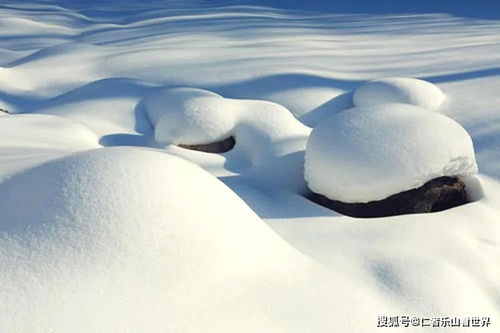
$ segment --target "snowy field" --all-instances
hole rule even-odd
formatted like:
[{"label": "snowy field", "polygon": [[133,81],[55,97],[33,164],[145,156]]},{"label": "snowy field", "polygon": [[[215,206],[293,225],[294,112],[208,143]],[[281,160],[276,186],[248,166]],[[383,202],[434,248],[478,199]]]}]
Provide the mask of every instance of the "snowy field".
[{"label": "snowy field", "polygon": [[[500,332],[500,2],[495,0],[381,1],[185,0],[139,1],[1,0],[0,5],[0,108],[10,111],[0,113],[0,332],[463,332]],[[440,212],[366,219],[344,216],[307,200],[307,186],[321,194],[348,202],[368,202],[419,186],[439,176],[463,176],[471,203]],[[381,328],[379,316],[489,318],[489,327]],[[179,147],[224,141],[234,137],[234,148],[224,153],[202,152]],[[430,83],[408,80],[367,81],[394,77],[417,78]]]}]

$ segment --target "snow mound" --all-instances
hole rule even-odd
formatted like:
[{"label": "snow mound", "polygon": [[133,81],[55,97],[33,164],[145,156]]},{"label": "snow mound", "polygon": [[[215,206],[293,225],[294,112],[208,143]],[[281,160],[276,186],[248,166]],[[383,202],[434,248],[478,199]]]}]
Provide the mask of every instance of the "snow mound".
[{"label": "snow mound", "polygon": [[[234,149],[243,153],[248,159],[252,165],[261,165],[278,156],[282,156],[305,148],[305,141],[311,129],[297,120],[286,108],[278,104],[266,101],[229,99],[205,90],[190,88],[174,88],[157,91],[144,99],[144,106],[146,111],[155,127],[155,140],[161,144],[177,144],[192,145],[213,143],[233,136],[236,141]],[[287,141],[291,144],[281,144]]]},{"label": "snow mound", "polygon": [[[119,147],[91,150],[58,159],[16,175],[0,185],[0,210],[2,214],[0,221],[0,312],[6,317],[2,322],[2,330],[13,331],[53,330],[58,331],[80,330],[82,324],[90,331],[99,331],[112,322],[114,330],[184,330],[179,325],[189,325],[193,307],[202,310],[194,324],[207,325],[227,322],[243,284],[254,293],[262,286],[269,289],[271,276],[280,270],[276,265],[288,255],[298,255],[275,235],[231,190],[200,168],[184,160],[161,152],[144,149]],[[244,317],[248,310],[248,299],[236,322]],[[251,311],[259,311],[260,306],[250,306]],[[26,203],[24,209],[18,209],[21,203]]]},{"label": "snow mound", "polygon": [[0,117],[0,148],[1,152],[0,157],[0,181],[5,177],[12,173],[17,173],[21,169],[34,166],[54,158],[84,150],[97,148],[101,147],[96,134],[88,128],[79,123],[73,121],[63,117],[48,115],[26,114],[12,114],[8,116]]},{"label": "snow mound", "polygon": [[227,104],[222,97],[214,93],[200,89],[188,88],[174,88],[156,92],[147,97],[144,101],[145,108],[155,128],[155,140],[160,143],[187,144],[198,144],[215,142],[226,138],[235,125],[234,113],[228,111]]},{"label": "snow mound", "polygon": [[[47,150],[74,151],[94,148],[98,147],[98,139],[95,133],[88,128],[78,123],[62,117],[49,115],[25,114],[14,114],[0,119],[0,149],[7,149],[11,147],[18,149]],[[7,114],[0,112],[0,114]]]},{"label": "snow mound", "polygon": [[468,176],[477,172],[472,140],[463,127],[453,120],[443,115],[411,105],[393,103],[375,106],[354,108],[335,115],[324,121],[313,130],[308,142],[305,157],[305,177],[310,189],[331,199],[350,203],[380,200],[397,193],[419,187],[431,179],[443,176]]},{"label": "snow mound", "polygon": [[402,103],[411,104],[432,110],[436,109],[441,105],[445,98],[443,92],[435,85],[426,81],[410,78],[385,78],[371,81],[370,81],[361,86],[354,92],[353,101],[355,106],[368,106],[389,103]]},{"label": "snow mound", "polygon": [[111,78],[96,81],[89,83],[37,105],[35,112],[60,116],[77,121],[89,127],[100,137],[111,136],[117,134],[151,134],[152,128],[149,119],[137,106],[140,100],[153,88],[152,84],[133,79],[119,78]]}]

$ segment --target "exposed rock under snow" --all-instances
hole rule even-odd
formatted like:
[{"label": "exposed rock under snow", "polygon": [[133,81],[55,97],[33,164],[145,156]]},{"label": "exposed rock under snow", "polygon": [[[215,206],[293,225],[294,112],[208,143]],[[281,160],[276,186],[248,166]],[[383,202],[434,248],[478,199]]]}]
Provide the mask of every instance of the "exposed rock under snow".
[{"label": "exposed rock under snow", "polygon": [[313,192],[309,197],[312,201],[318,204],[331,209],[342,214],[354,217],[378,217],[408,214],[436,212],[462,205],[467,203],[467,195],[464,182],[456,177],[440,177],[426,183],[422,186],[418,188],[398,193],[382,200],[365,203],[346,203],[339,201],[329,199],[322,195]]}]

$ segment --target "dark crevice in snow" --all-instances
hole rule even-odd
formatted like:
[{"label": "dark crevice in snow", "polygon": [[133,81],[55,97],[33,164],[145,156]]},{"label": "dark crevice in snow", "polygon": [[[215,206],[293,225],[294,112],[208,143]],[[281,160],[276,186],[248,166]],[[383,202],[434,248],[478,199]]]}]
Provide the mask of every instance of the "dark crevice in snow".
[{"label": "dark crevice in snow", "polygon": [[407,214],[436,212],[459,206],[468,203],[465,183],[459,177],[439,177],[428,182],[418,188],[402,192],[391,196],[386,199],[364,203],[347,203],[329,199],[322,195],[312,192],[308,197],[308,199],[322,206],[348,216],[364,218],[373,217],[381,217]]},{"label": "dark crevice in snow", "polygon": [[205,152],[210,153],[224,153],[232,150],[236,142],[233,136],[230,136],[229,138],[219,141],[207,144],[195,144],[191,145],[183,144],[178,144],[179,147],[187,149]]}]

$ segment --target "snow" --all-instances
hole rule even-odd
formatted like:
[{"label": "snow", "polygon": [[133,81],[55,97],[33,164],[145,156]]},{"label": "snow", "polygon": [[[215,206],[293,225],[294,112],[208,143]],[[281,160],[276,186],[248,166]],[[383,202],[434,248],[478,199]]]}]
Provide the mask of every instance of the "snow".
[{"label": "snow", "polygon": [[27,114],[0,116],[0,150],[3,152],[0,155],[0,163],[2,167],[0,170],[0,180],[24,168],[30,167],[40,163],[40,160],[52,159],[83,150],[101,147],[99,144],[97,135],[88,128],[76,122],[71,121],[66,118],[49,115]]},{"label": "snow", "polygon": [[245,137],[259,131],[257,135],[270,138],[304,134],[308,132],[308,128],[295,119],[289,111],[280,105],[264,101],[228,99],[209,91],[190,88],[175,88],[164,91],[158,91],[145,98],[144,105],[151,121],[155,127],[155,138],[158,143],[189,144],[198,144],[216,142],[233,135],[237,137],[243,136],[242,140],[259,140],[254,137]]},{"label": "snow", "polygon": [[[86,331],[109,329],[113,331],[196,330],[236,330],[248,316],[263,319],[254,323],[249,330],[294,327],[293,317],[301,313],[288,303],[294,293],[299,292],[306,298],[317,297],[318,292],[333,288],[316,277],[318,273],[329,274],[295,250],[273,233],[243,201],[221,182],[195,165],[162,152],[138,148],[119,147],[90,150],[51,161],[10,178],[0,186],[2,219],[0,223],[0,279],[2,286],[0,293],[0,308],[3,315],[2,329],[6,331],[80,331],[84,322]],[[339,278],[331,293],[341,298],[360,297],[335,290],[340,285],[349,285],[347,280]],[[339,308],[331,298],[314,307],[325,316],[332,308],[322,308],[326,304]],[[283,323],[275,322],[266,315],[269,308],[275,308]],[[30,202],[29,209],[18,210],[18,202]],[[187,314],[194,312],[197,320],[185,320]],[[308,281],[316,281],[321,284],[311,290]]]},{"label": "snow", "polygon": [[409,78],[386,78],[369,81],[355,90],[353,97],[354,106],[366,106],[390,103],[405,103],[419,106],[423,108],[434,110],[438,109],[445,99],[445,96],[439,88],[431,83],[421,80]]},{"label": "snow", "polygon": [[[500,4],[494,1],[445,0],[429,2],[388,0],[373,5],[373,1],[166,0],[136,1],[3,0],[0,5],[0,107],[5,106],[13,114],[0,116],[0,331],[4,332],[117,332],[201,332],[385,332],[377,327],[377,316],[394,315],[453,317],[490,316],[491,326],[480,331],[499,332],[500,255],[500,156],[499,75],[500,47],[498,40]],[[432,138],[440,138],[431,150],[417,150],[418,157],[449,148],[436,162],[436,173],[473,168],[469,145],[458,122],[472,138],[479,172],[464,179],[472,203],[441,212],[365,220],[343,216],[307,200],[303,158],[311,130],[353,111],[356,95],[378,78],[408,78],[368,98],[371,112],[378,102],[403,102],[415,127],[397,116],[383,119],[415,133],[431,115],[417,106],[440,99],[439,90],[447,96],[432,114],[434,132],[415,139],[428,147]],[[206,153],[177,147],[178,141],[219,140],[230,134],[237,138],[235,148],[224,154]],[[443,158],[468,151],[461,167]],[[405,142],[397,127],[385,130]],[[389,180],[387,172],[372,181]],[[328,172],[321,182],[333,181]],[[400,175],[391,164],[386,170]],[[408,160],[422,162],[408,153]]]},{"label": "snow", "polygon": [[233,154],[240,154],[251,166],[263,166],[280,157],[299,151],[303,151],[310,129],[297,120],[287,109],[280,105],[266,101],[229,99],[205,90],[189,88],[175,88],[155,92],[143,100],[145,109],[155,127],[155,139],[158,144],[207,144],[223,140],[233,136],[236,142]]},{"label": "snow", "polygon": [[52,150],[64,150],[73,151],[76,149],[94,148],[98,146],[97,142],[98,138],[90,129],[78,123],[62,117],[48,115],[26,114],[10,115],[2,113],[7,116],[0,118],[0,132],[1,137],[0,144],[3,149],[14,146],[18,149],[22,147],[28,148],[31,147],[35,151]]},{"label": "snow", "polygon": [[443,115],[419,107],[403,104],[391,103],[367,107],[361,107],[350,109],[332,116],[313,129],[308,142],[305,157],[305,177],[310,189],[331,199],[350,203],[380,200],[401,192],[419,187],[432,179],[444,176],[470,176],[476,174],[477,170],[472,140],[466,130],[455,121]]},{"label": "snow", "polygon": [[158,143],[191,144],[211,143],[225,139],[230,136],[236,124],[233,112],[226,110],[231,107],[226,103],[222,97],[214,93],[198,89],[184,88],[178,88],[156,92],[149,96],[144,101],[144,105],[151,121],[155,127],[155,139]]}]

